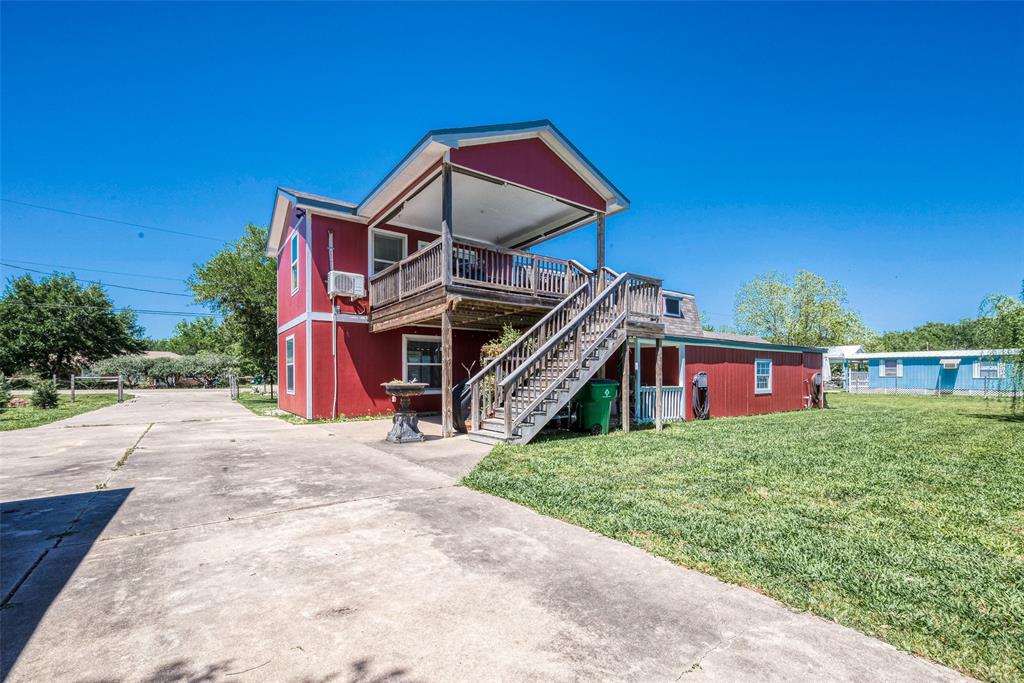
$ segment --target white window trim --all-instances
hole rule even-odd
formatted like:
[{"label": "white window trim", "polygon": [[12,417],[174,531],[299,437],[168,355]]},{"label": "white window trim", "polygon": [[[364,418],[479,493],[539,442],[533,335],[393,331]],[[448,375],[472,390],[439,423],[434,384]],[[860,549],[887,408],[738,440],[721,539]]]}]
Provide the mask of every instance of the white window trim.
[{"label": "white window trim", "polygon": [[[402,339],[402,355],[401,359],[402,369],[402,381],[409,381],[407,357],[408,357],[408,343],[410,340],[415,341],[435,341],[440,345],[443,339],[439,336],[409,334],[403,334]],[[427,388],[423,393],[429,395],[436,395],[441,393],[441,389]],[[428,364],[418,364],[421,365],[430,365]],[[442,362],[441,366],[443,368]]]},{"label": "white window trim", "polygon": [[[978,358],[973,362],[973,379],[988,380],[994,380],[1005,379],[1005,363],[1001,360],[988,361]],[[996,376],[992,377],[986,377],[982,376],[982,365],[996,368]]]},{"label": "white window trim", "polygon": [[[755,358],[754,363],[754,391],[755,395],[768,395],[772,393],[773,379],[773,361],[769,358]],[[767,388],[758,389],[757,385],[758,371],[757,372],[758,363],[763,363],[768,363],[768,382]]]},{"label": "white window trim", "polygon": [[[295,395],[295,335],[290,335],[285,337],[285,375],[286,393],[290,395]],[[291,375],[292,385],[289,389],[287,385],[288,379],[288,347],[290,341],[292,348],[292,359],[291,363],[292,371]]]},{"label": "white window trim", "polygon": [[[299,234],[294,229],[288,241],[288,245],[290,260],[289,270],[290,284],[290,294],[293,295],[297,293],[299,289],[300,273],[300,261],[298,243]],[[294,260],[291,257],[293,251],[295,255]]]},{"label": "white window trim", "polygon": [[386,236],[402,238],[402,255],[399,260],[403,259],[409,255],[408,248],[408,235],[402,233],[379,228],[371,228],[368,243],[368,266],[367,271],[368,277],[372,277],[375,273],[374,266],[374,262],[376,259],[374,251],[374,236],[378,234]]},{"label": "white window trim", "polygon": [[[883,359],[885,358],[879,360],[879,378],[901,378],[903,375],[903,363],[902,359]],[[896,370],[894,375],[886,374],[886,360],[895,360],[896,364]]]},{"label": "white window trim", "polygon": [[[664,310],[664,315],[668,317],[679,318],[683,318],[681,303],[681,298],[677,297],[664,297],[665,301]],[[679,306],[678,307],[679,313],[674,314],[668,312],[668,308],[667,301],[672,300],[677,302]]]}]

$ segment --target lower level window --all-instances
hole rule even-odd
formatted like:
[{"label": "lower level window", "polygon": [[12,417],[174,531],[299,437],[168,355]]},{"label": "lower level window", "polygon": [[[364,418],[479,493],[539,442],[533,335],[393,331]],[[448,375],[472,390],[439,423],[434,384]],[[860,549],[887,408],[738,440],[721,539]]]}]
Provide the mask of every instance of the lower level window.
[{"label": "lower level window", "polygon": [[295,394],[295,374],[294,351],[294,336],[288,336],[285,341],[285,381],[287,394]]},{"label": "lower level window", "polygon": [[771,393],[772,381],[772,361],[769,359],[755,359],[755,394],[766,394]]},{"label": "lower level window", "polygon": [[1005,375],[1003,363],[996,361],[987,361],[979,359],[977,363],[977,378],[984,379],[1002,379]]},{"label": "lower level window", "polygon": [[403,337],[404,343],[404,356],[403,379],[407,381],[423,382],[428,385],[427,391],[439,391],[441,387],[441,342],[439,337],[431,337],[407,335]]}]

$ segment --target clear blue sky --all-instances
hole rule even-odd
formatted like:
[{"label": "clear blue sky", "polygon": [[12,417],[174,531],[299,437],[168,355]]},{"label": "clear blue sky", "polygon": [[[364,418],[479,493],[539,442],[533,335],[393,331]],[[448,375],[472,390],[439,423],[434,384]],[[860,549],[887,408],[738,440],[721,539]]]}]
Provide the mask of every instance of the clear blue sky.
[{"label": "clear blue sky", "polygon": [[[884,330],[973,316],[983,295],[1019,292],[1024,266],[1024,4],[549,5],[143,4],[17,4],[2,4],[2,197],[232,240],[247,221],[267,223],[275,185],[293,186],[343,199],[359,200],[429,128],[550,118],[632,199],[632,210],[609,221],[609,264],[665,278],[667,286],[693,292],[714,323],[729,323],[736,287],[759,272],[809,269],[844,283],[852,305],[873,329]],[[218,244],[2,203],[2,258],[185,278]],[[187,298],[109,289],[118,306],[191,311]],[[540,252],[593,261],[593,234],[591,228],[541,246]],[[183,282],[78,272],[79,277],[185,293]],[[176,318],[146,314],[140,319],[152,336],[167,336]]]}]

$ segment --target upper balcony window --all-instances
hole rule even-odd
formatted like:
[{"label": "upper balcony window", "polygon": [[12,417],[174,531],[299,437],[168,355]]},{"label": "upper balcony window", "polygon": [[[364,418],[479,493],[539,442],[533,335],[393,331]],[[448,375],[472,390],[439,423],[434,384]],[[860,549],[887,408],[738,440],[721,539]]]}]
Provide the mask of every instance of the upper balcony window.
[{"label": "upper balcony window", "polygon": [[680,299],[672,297],[667,297],[664,299],[665,303],[665,315],[671,317],[682,317],[681,310],[681,304]]},{"label": "upper balcony window", "polygon": [[371,274],[376,274],[403,259],[407,254],[407,238],[403,234],[375,229],[372,233],[371,254]]}]

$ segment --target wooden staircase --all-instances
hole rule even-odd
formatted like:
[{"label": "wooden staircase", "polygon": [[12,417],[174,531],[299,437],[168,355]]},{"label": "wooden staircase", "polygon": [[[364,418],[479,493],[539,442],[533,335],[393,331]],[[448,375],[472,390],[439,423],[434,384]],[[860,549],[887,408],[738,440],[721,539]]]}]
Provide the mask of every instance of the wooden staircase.
[{"label": "wooden staircase", "polygon": [[[591,277],[522,336],[518,341],[469,380],[472,396],[470,440],[487,443],[528,443],[549,421],[613,355],[626,339],[632,299],[642,302],[644,309],[650,308],[650,280],[640,281],[625,273],[618,275],[606,268]],[[657,295],[660,300],[660,282]]]}]

